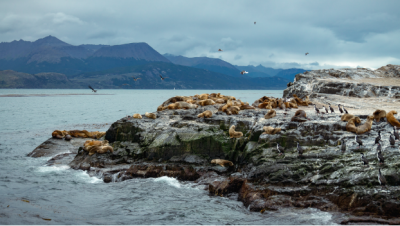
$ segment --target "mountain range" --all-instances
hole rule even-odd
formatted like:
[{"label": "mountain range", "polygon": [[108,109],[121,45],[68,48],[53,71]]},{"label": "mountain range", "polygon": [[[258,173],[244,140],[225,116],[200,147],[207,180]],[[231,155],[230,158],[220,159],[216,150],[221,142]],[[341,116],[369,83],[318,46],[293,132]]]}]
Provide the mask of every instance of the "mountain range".
[{"label": "mountain range", "polygon": [[[134,43],[119,45],[81,45],[75,46],[64,42],[51,35],[33,42],[20,40],[0,43],[0,88],[86,88],[89,83],[98,88],[144,88],[149,89],[153,88],[160,89],[174,87],[184,89],[283,89],[289,81],[293,80],[295,73],[302,73],[303,69],[291,69],[287,70],[267,68],[260,65],[256,67],[252,66],[235,66],[220,59],[204,57],[195,57],[191,58],[166,54],[162,55],[146,43]],[[250,73],[246,75],[240,74],[240,70],[246,70]],[[141,77],[141,80],[133,81],[132,76]],[[159,74],[169,78],[161,81]]]}]

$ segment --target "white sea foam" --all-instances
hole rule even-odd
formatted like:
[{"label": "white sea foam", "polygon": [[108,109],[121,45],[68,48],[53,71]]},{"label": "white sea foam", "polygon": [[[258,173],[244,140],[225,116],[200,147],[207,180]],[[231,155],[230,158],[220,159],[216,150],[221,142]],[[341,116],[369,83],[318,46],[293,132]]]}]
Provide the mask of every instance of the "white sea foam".
[{"label": "white sea foam", "polygon": [[58,166],[42,166],[37,168],[37,171],[40,172],[44,173],[53,172],[63,171],[68,169],[71,168],[67,165],[60,165]]},{"label": "white sea foam", "polygon": [[100,179],[99,178],[94,176],[92,177],[89,176],[86,171],[78,171],[74,174],[76,174],[76,178],[81,181],[88,183],[102,183],[103,181],[104,180]]},{"label": "white sea foam", "polygon": [[177,188],[181,188],[182,187],[180,183],[177,179],[171,177],[164,176],[154,179],[155,182],[158,182],[165,183],[169,185]]}]

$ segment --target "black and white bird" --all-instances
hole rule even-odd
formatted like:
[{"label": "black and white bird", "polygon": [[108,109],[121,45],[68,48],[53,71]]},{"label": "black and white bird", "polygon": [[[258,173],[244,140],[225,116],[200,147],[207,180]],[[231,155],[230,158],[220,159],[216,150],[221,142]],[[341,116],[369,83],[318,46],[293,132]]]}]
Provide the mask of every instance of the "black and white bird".
[{"label": "black and white bird", "polygon": [[334,110],[331,106],[331,104],[329,104],[329,108],[332,114],[333,112],[334,114]]},{"label": "black and white bird", "polygon": [[169,77],[162,77],[161,73],[159,76],[160,76],[161,80],[165,80],[163,79],[167,78]]},{"label": "black and white bird", "polygon": [[88,87],[93,90],[91,91],[95,93],[98,91],[96,90],[89,85]]},{"label": "black and white bird", "polygon": [[395,136],[391,133],[389,134],[391,134],[389,138],[390,145],[394,146],[395,144]]},{"label": "black and white bird", "polygon": [[340,106],[342,105],[338,104],[338,108],[341,114],[342,112],[343,114],[343,111]]},{"label": "black and white bird", "polygon": [[305,53],[306,57],[309,53],[307,52]]},{"label": "black and white bird", "polygon": [[302,155],[304,151],[304,150],[299,144],[299,142],[297,142],[297,151],[299,156],[303,156]]},{"label": "black and white bird", "polygon": [[244,70],[240,72],[242,75],[249,73],[248,72]]},{"label": "black and white bird", "polygon": [[381,151],[378,151],[377,154],[377,158],[380,164],[383,164],[384,162],[384,158]]},{"label": "black and white bird", "polygon": [[136,81],[139,79],[142,79],[140,78],[136,78],[132,76],[131,76],[135,82]]},{"label": "black and white bird", "polygon": [[284,154],[284,148],[279,145],[279,143],[277,143],[277,149],[279,153],[279,155],[280,155]]},{"label": "black and white bird", "polygon": [[323,107],[327,115],[329,113],[328,109],[324,106]]},{"label": "black and white bird", "polygon": [[318,108],[317,108],[315,104],[314,103],[314,108],[317,114],[321,113],[320,112]]},{"label": "black and white bird", "polygon": [[395,138],[395,140],[399,140],[400,138],[398,131],[397,131],[395,126],[392,128],[394,129],[393,133]]},{"label": "black and white bird", "polygon": [[379,141],[378,144],[376,151],[377,149],[377,153],[378,152],[382,151],[382,147]]},{"label": "black and white bird", "polygon": [[357,142],[359,146],[357,147],[359,148],[361,148],[359,147],[363,145],[363,143],[360,138],[356,135],[355,138],[355,142]]},{"label": "black and white bird", "polygon": [[345,113],[348,114],[348,111],[344,108],[343,104],[342,107]]},{"label": "black and white bird", "polygon": [[343,138],[341,140],[341,151],[344,152],[346,151],[346,145]]},{"label": "black and white bird", "polygon": [[380,131],[378,131],[378,135],[375,139],[375,141],[374,145],[377,144],[379,145],[381,143],[379,143],[381,139]]},{"label": "black and white bird", "polygon": [[380,167],[379,169],[378,178],[378,182],[379,182],[381,186],[385,186],[386,188],[386,183],[387,183],[385,178],[381,173]]},{"label": "black and white bird", "polygon": [[361,161],[362,161],[364,166],[368,166],[369,164],[368,160],[366,158],[362,152],[361,155]]}]

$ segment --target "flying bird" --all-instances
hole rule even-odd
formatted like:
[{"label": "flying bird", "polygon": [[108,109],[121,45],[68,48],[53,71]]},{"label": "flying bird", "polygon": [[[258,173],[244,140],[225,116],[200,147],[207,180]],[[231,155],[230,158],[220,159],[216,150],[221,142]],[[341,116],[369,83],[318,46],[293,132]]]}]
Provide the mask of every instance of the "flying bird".
[{"label": "flying bird", "polygon": [[94,92],[96,93],[98,91],[96,90],[89,85],[88,87],[93,90],[91,91]]},{"label": "flying bird", "polygon": [[222,49],[218,49],[218,51],[224,51]]},{"label": "flying bird", "polygon": [[165,80],[163,79],[167,78],[169,77],[162,77],[161,73],[159,76],[160,76],[161,80]]},{"label": "flying bird", "polygon": [[305,53],[306,57],[309,53],[307,52]]},{"label": "flying bird", "polygon": [[133,81],[137,81],[138,79],[142,79],[140,78],[136,78],[132,76],[131,77],[135,80]]},{"label": "flying bird", "polygon": [[242,75],[245,74],[249,73],[248,72],[244,70],[240,72]]},{"label": "flying bird", "polygon": [[253,23],[256,24],[256,22]]}]

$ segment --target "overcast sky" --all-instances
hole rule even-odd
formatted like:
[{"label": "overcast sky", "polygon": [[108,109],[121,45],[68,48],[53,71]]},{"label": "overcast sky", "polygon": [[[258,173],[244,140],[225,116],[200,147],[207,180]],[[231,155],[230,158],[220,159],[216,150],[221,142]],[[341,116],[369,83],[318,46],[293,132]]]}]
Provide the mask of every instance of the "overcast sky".
[{"label": "overcast sky", "polygon": [[[360,67],[376,68],[388,64],[400,64],[400,1],[335,0],[331,1],[281,1],[263,1],[179,0],[104,1],[58,0],[13,1],[0,1],[0,42],[8,42],[21,39],[31,41],[51,35],[73,45],[88,44],[103,44],[114,45],[137,42],[146,42],[161,54],[168,53],[190,57],[205,56],[219,58],[236,65],[262,65],[275,68],[293,68],[316,69],[321,68]],[[220,47],[224,52],[217,52]],[[310,54],[305,56],[306,51]]]}]

